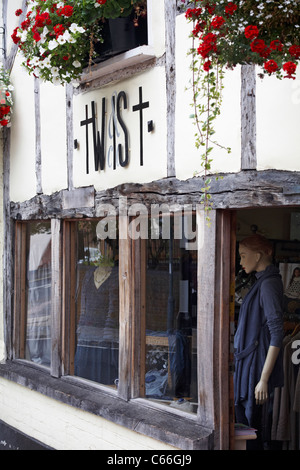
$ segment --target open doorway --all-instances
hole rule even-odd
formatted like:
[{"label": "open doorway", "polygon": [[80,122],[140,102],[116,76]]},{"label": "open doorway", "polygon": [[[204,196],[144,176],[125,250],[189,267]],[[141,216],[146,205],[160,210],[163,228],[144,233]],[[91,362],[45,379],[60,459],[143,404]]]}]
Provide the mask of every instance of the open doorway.
[{"label": "open doorway", "polygon": [[283,353],[283,360],[285,384],[283,388],[276,388],[269,400],[268,405],[265,409],[263,420],[265,448],[280,450],[300,450],[300,322],[300,206],[295,207],[265,208],[255,208],[236,210],[236,231],[235,284],[234,307],[234,331],[236,330],[241,304],[246,294],[256,281],[255,275],[244,273],[240,265],[238,249],[239,242],[254,233],[262,235],[272,242],[273,249],[273,263],[280,271],[282,278],[284,290],[284,305],[283,324],[284,330]]}]

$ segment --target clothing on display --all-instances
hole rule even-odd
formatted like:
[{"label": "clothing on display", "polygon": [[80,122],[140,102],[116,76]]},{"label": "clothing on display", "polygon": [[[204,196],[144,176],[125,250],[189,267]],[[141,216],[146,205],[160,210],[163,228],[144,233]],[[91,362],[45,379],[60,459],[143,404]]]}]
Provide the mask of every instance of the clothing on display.
[{"label": "clothing on display", "polygon": [[118,281],[118,267],[114,266],[104,272],[99,272],[99,268],[91,266],[86,267],[82,267],[84,275],[83,280],[79,282],[78,290],[81,294],[77,298],[80,303],[80,315],[77,327],[76,335],[77,339],[75,359],[75,375],[84,378],[107,385],[113,385],[118,378],[119,340],[119,335],[118,316],[119,312]]},{"label": "clothing on display", "polygon": [[293,298],[300,299],[300,277],[295,277],[290,284],[285,292],[285,295],[290,298]]},{"label": "clothing on display", "polygon": [[283,450],[300,450],[300,370],[299,361],[293,360],[293,355],[295,352],[295,347],[300,339],[300,323],[295,329],[296,333],[287,334],[284,339],[284,352],[283,356],[284,378],[284,387],[276,388],[274,392],[273,413],[272,420],[271,439],[275,441],[281,441]]}]

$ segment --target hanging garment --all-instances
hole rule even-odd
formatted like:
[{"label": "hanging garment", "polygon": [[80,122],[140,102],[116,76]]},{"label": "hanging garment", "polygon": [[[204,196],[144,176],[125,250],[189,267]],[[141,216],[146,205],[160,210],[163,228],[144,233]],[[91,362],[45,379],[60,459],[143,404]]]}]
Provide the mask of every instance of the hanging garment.
[{"label": "hanging garment", "polygon": [[284,340],[283,368],[284,370],[284,386],[275,390],[275,396],[273,412],[272,437],[273,440],[282,441],[284,444],[284,449],[293,450],[300,450],[300,414],[296,409],[300,400],[300,378],[298,381],[299,371],[299,365],[293,363],[292,359],[292,355],[294,351],[293,345],[294,341],[298,341],[300,338],[300,333],[298,333],[294,336],[289,334]]}]

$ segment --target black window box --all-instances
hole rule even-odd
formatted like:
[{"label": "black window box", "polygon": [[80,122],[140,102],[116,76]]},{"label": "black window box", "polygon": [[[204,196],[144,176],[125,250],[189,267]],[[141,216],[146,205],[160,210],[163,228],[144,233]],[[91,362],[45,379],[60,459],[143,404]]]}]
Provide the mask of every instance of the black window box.
[{"label": "black window box", "polygon": [[94,48],[96,55],[93,59],[94,64],[100,63],[119,54],[120,54],[143,45],[148,45],[147,17],[139,18],[138,26],[134,26],[133,17],[122,18],[110,19],[104,22],[102,32],[104,43],[96,43]]}]

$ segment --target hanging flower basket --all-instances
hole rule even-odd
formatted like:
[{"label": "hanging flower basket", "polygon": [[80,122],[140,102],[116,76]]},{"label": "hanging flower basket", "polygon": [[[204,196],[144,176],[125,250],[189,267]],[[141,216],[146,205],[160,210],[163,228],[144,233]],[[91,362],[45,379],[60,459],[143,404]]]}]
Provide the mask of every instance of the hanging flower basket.
[{"label": "hanging flower basket", "polygon": [[10,77],[8,73],[4,69],[2,65],[0,68],[0,126],[1,128],[5,127],[9,127],[11,123],[11,119],[13,103],[12,92],[14,88],[10,82]]},{"label": "hanging flower basket", "polygon": [[92,64],[95,53],[95,44],[103,42],[102,31],[103,21],[110,18],[127,17],[135,10],[136,14],[134,20],[144,9],[145,1],[125,0],[67,0],[59,2],[52,0],[27,0],[28,8],[25,16],[21,9],[16,11],[17,16],[23,16],[20,26],[15,29],[12,35],[12,39],[18,46],[24,57],[23,64],[30,74],[55,84],[74,83],[79,80],[84,68],[88,63]]},{"label": "hanging flower basket", "polygon": [[300,6],[298,0],[288,0],[284,1],[272,0],[265,1],[237,0],[233,2],[221,0],[199,0],[191,2],[194,7],[186,10],[186,17],[194,22],[193,36],[199,40],[197,51],[205,71],[207,71],[215,65],[221,65],[229,67],[233,67],[238,64],[255,64],[261,66],[264,73],[275,74],[280,78],[285,77],[294,79],[297,66],[297,61],[300,57],[300,29]]},{"label": "hanging flower basket", "polygon": [[192,70],[193,108],[194,112],[191,116],[194,120],[197,130],[195,136],[197,149],[203,149],[201,160],[202,172],[205,176],[202,201],[207,213],[212,209],[211,197],[209,193],[211,180],[208,175],[211,169],[212,160],[211,155],[214,146],[222,147],[230,153],[231,149],[227,148],[215,141],[213,124],[221,111],[224,69],[232,69],[239,64],[253,64],[261,67],[260,76],[269,75],[275,75],[280,79],[284,78],[295,79],[297,66],[300,56],[300,9],[299,0],[256,0],[236,0],[232,1],[220,0],[199,0],[191,1],[181,0],[185,8],[187,21],[193,23],[192,38],[192,46],[189,52],[192,56]]}]

